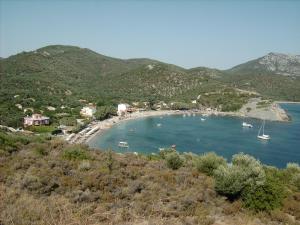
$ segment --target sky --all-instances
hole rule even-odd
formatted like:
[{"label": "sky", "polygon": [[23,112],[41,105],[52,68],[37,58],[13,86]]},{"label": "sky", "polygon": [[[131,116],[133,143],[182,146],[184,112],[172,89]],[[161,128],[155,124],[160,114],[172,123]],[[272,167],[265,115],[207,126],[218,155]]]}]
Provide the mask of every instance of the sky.
[{"label": "sky", "polygon": [[102,54],[123,59],[132,58],[150,58],[188,68],[203,66],[222,69],[227,69],[239,64],[262,56],[270,52],[277,52],[295,54],[300,54],[300,0],[272,0],[242,0],[222,0],[199,1],[193,0],[112,0],[108,1],[90,0],[0,0],[0,57],[6,57],[25,51],[31,51],[45,46],[54,44],[73,45],[90,49]]}]

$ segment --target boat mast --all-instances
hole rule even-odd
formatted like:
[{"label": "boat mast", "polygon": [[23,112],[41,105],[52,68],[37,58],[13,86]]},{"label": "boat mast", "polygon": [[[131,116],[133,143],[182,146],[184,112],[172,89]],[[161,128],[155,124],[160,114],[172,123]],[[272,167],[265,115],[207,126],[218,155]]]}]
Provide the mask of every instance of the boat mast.
[{"label": "boat mast", "polygon": [[262,128],[263,124],[260,126],[260,128],[258,132],[258,137],[260,134],[260,132]]}]

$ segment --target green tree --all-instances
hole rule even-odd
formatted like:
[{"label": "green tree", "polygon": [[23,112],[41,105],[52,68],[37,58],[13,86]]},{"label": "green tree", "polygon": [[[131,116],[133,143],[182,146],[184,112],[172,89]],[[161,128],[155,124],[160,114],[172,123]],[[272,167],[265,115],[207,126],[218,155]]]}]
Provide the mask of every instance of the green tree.
[{"label": "green tree", "polygon": [[215,153],[211,152],[210,153],[206,153],[199,157],[197,161],[196,162],[196,166],[198,170],[199,171],[205,173],[210,176],[214,174],[212,173],[221,165],[225,166],[226,164],[226,160],[222,157],[216,155]]},{"label": "green tree", "polygon": [[240,153],[233,156],[232,163],[231,165],[222,165],[217,168],[214,173],[215,183],[215,188],[218,193],[234,199],[239,197],[244,189],[248,186],[252,187],[254,186],[258,186],[263,184],[265,180],[265,172],[261,163],[257,160],[251,156],[241,153]]},{"label": "green tree", "polygon": [[242,195],[242,199],[245,206],[246,207],[251,209],[255,211],[270,211],[274,209],[279,208],[282,204],[285,194],[285,190],[283,184],[277,179],[271,176],[267,176],[265,181],[263,185],[255,186],[247,186],[243,192]]}]

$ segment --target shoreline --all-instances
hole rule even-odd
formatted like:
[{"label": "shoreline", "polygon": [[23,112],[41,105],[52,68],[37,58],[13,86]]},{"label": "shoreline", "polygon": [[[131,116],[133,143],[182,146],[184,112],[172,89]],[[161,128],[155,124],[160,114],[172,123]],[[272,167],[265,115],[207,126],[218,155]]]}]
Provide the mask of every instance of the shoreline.
[{"label": "shoreline", "polygon": [[116,116],[110,118],[102,121],[94,121],[89,124],[85,129],[76,134],[70,134],[65,140],[71,143],[81,144],[84,143],[86,144],[92,140],[96,135],[100,135],[114,126],[122,122],[132,120],[149,117],[155,116],[176,115],[184,115],[182,114],[192,115],[193,114],[198,115],[230,116],[243,118],[266,119],[267,115],[276,115],[275,119],[271,117],[270,118],[271,121],[286,122],[290,120],[287,114],[284,109],[283,109],[275,102],[269,110],[264,112],[266,114],[260,115],[250,115],[246,113],[241,110],[236,112],[222,112],[211,110],[170,110],[148,111],[144,111],[134,112],[126,115],[122,117]]},{"label": "shoreline", "polygon": [[300,104],[300,102],[288,101],[275,101],[275,103],[282,104]]}]

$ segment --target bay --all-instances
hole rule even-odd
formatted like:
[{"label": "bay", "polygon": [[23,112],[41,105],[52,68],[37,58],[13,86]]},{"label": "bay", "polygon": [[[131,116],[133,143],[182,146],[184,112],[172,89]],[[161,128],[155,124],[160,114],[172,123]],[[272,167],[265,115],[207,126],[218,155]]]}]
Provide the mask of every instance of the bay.
[{"label": "bay", "polygon": [[[121,123],[114,126],[102,134],[94,137],[88,142],[89,146],[102,149],[112,149],[119,152],[133,151],[147,154],[159,152],[159,148],[167,148],[174,144],[176,145],[176,150],[180,152],[191,152],[199,154],[211,151],[223,156],[229,160],[236,153],[243,152],[251,155],[258,159],[265,164],[275,166],[280,168],[285,167],[287,162],[293,162],[300,163],[300,104],[280,104],[292,118],[291,122],[266,122],[265,133],[270,135],[271,139],[267,141],[257,139],[257,134],[262,121],[256,119],[221,116],[210,116],[205,118],[203,122],[200,115],[192,116],[173,115],[160,117],[150,117],[127,121]],[[120,141],[127,141],[130,148],[126,149],[117,146]],[[243,128],[241,125],[243,121],[253,124],[254,128]]]}]

